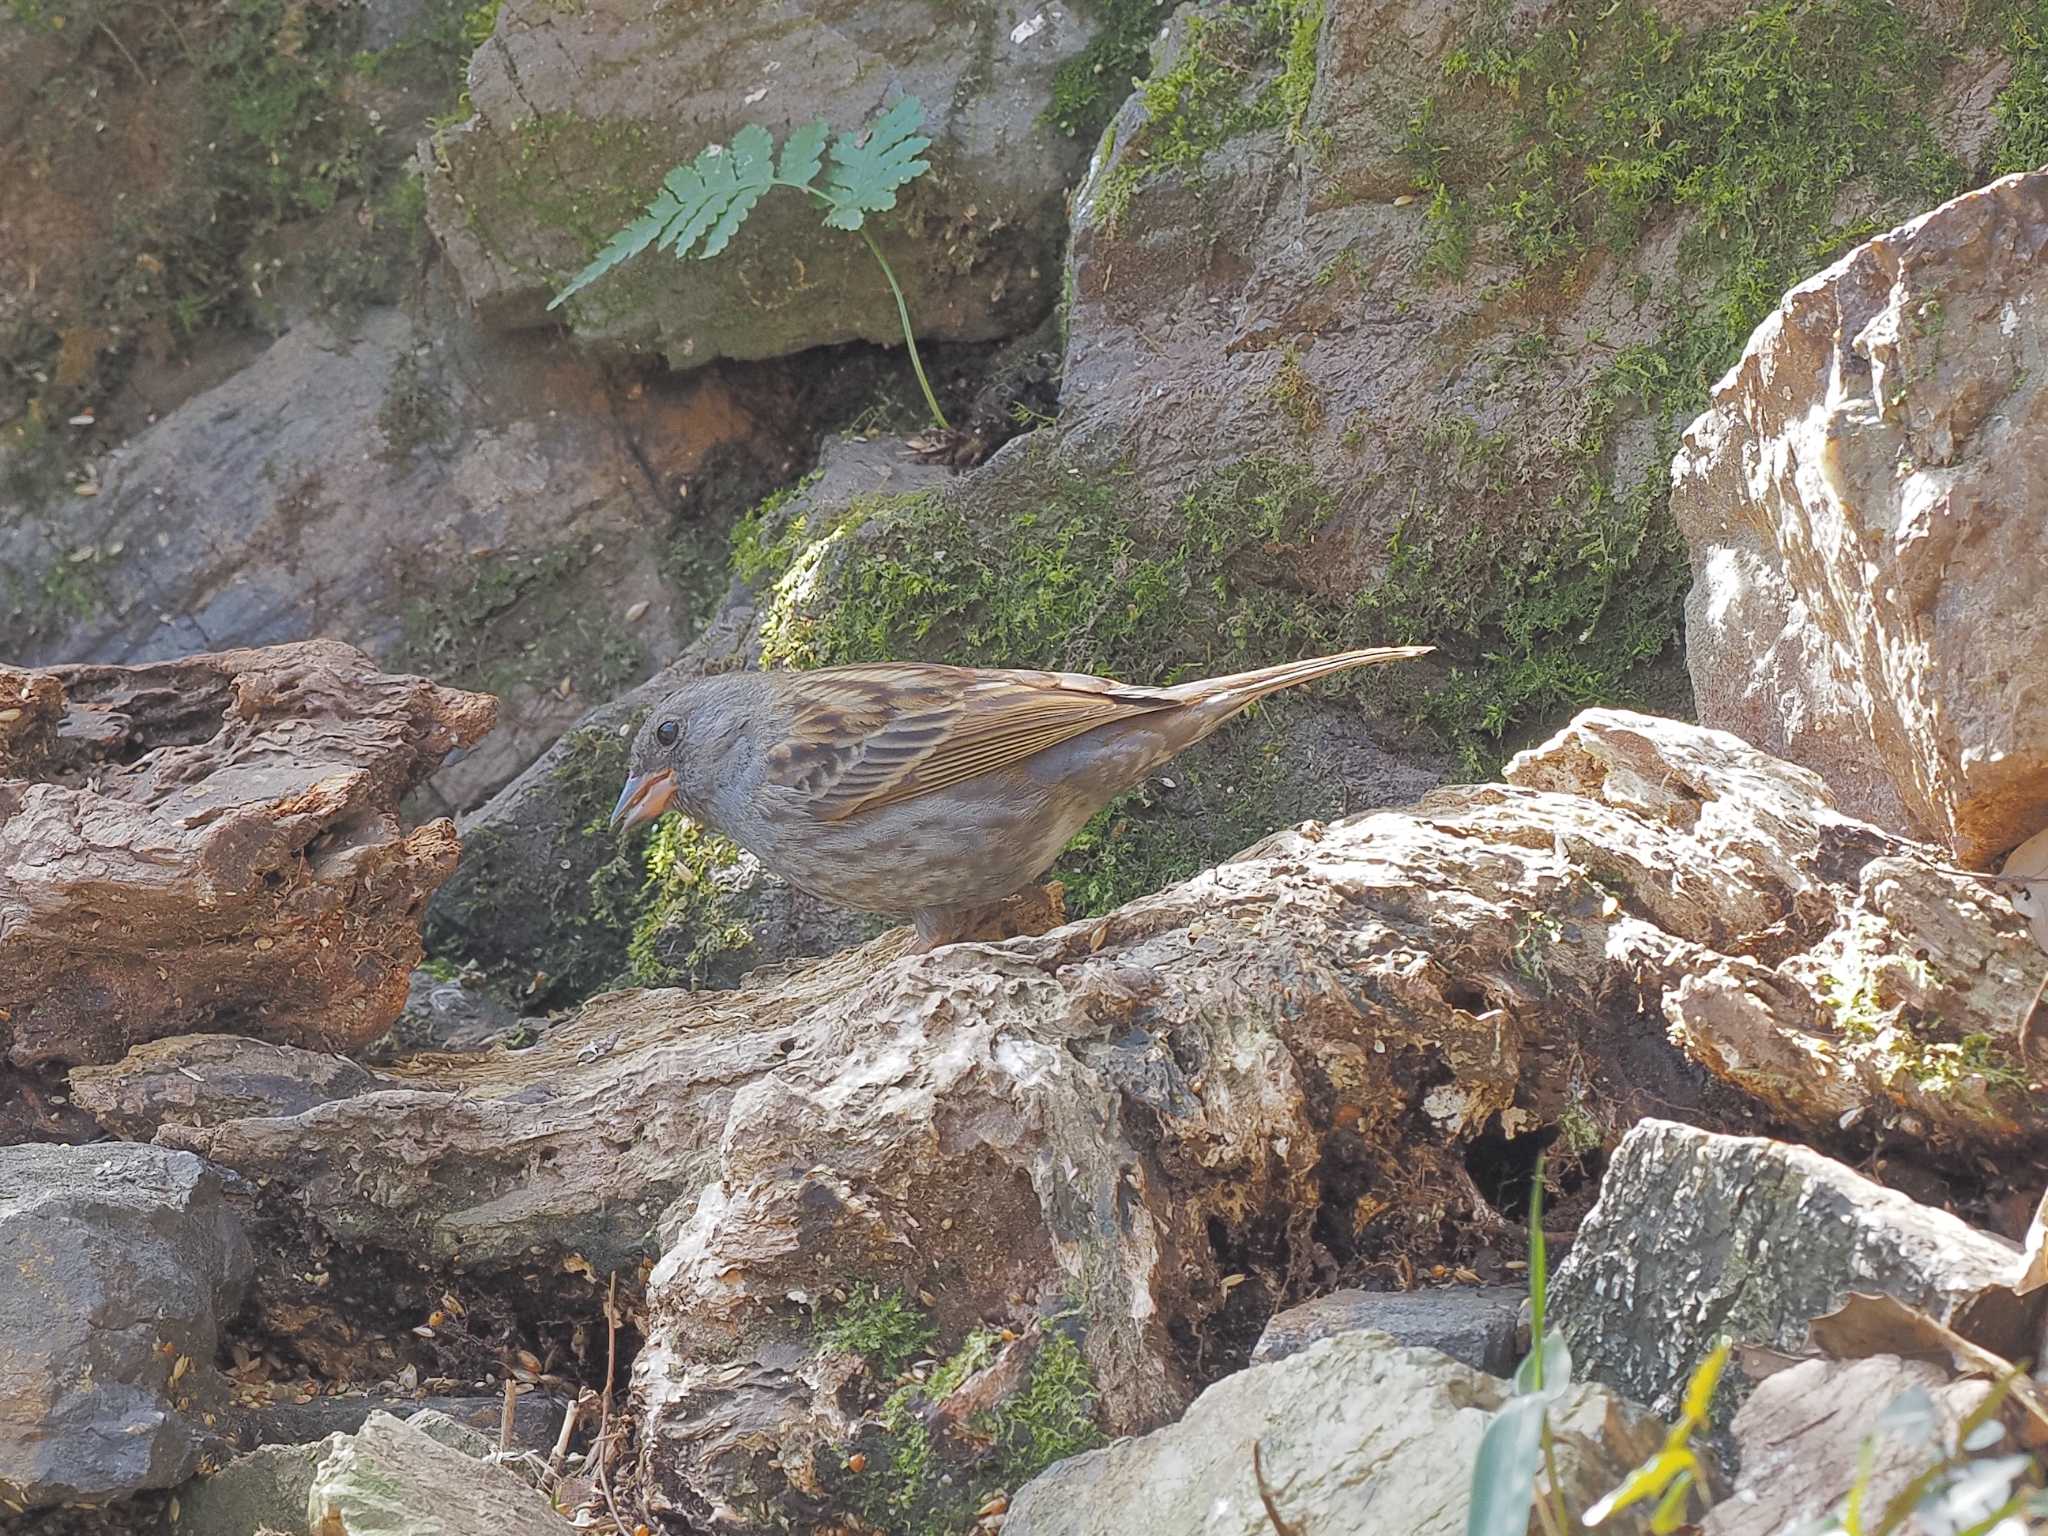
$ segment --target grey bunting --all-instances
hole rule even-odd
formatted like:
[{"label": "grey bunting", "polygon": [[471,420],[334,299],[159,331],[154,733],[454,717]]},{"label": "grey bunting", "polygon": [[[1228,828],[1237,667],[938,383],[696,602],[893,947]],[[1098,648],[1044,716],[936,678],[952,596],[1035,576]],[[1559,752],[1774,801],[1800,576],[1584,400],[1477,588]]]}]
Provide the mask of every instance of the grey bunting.
[{"label": "grey bunting", "polygon": [[972,915],[1029,886],[1097,810],[1263,696],[1339,672],[1426,655],[1420,646],[1362,649],[1161,688],[1140,688],[1085,674],[888,662],[808,671],[724,674],[687,683],[651,712],[637,736],[612,825],[625,828],[674,808],[736,842],[793,885],[828,902],[851,909],[912,916],[920,950],[948,942],[970,928]]}]

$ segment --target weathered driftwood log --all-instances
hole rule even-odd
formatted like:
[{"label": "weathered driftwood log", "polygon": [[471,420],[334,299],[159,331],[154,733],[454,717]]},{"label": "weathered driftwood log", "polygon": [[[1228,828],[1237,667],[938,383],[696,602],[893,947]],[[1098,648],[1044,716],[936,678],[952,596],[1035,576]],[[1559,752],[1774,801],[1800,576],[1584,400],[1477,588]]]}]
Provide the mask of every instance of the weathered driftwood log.
[{"label": "weathered driftwood log", "polygon": [[636,1367],[645,1467],[663,1500],[698,1519],[718,1510],[816,1512],[848,1430],[833,1368],[816,1360],[807,1305],[854,1276],[925,1291],[947,1347],[982,1318],[1062,1302],[1079,1307],[1095,1382],[1112,1429],[1154,1425],[1243,1350],[1278,1302],[1379,1261],[1456,1261],[1500,1228],[1465,1165],[1481,1132],[1533,1138],[1562,1126],[1582,1146],[1653,1112],[1732,1130],[1784,1121],[1839,1145],[1905,1132],[1939,1158],[1995,1152],[2015,1174],[2042,1164],[2044,1122],[2012,1053],[2013,1031],[2044,960],[2003,896],[1937,867],[1928,851],[1839,816],[1818,780],[1718,732],[1599,710],[1511,766],[1508,783],[1441,790],[1417,810],[1294,829],[1179,887],[1044,936],[902,958],[900,935],[724,993],[626,992],[598,998],[528,1051],[412,1064],[405,1083],[274,1119],[163,1128],[158,1137],[285,1188],[341,1238],[466,1267],[518,1266],[557,1287],[655,1253],[648,1342]]},{"label": "weathered driftwood log", "polygon": [[142,667],[64,666],[33,673],[0,669],[0,724],[0,1052],[18,1066],[109,1061],[139,1041],[192,1030],[230,1031],[332,1050],[376,1038],[403,1008],[425,899],[452,869],[458,847],[450,821],[403,830],[398,802],[454,749],[476,741],[493,723],[494,700],[379,671],[363,653],[336,642],[314,642],[197,656]]}]

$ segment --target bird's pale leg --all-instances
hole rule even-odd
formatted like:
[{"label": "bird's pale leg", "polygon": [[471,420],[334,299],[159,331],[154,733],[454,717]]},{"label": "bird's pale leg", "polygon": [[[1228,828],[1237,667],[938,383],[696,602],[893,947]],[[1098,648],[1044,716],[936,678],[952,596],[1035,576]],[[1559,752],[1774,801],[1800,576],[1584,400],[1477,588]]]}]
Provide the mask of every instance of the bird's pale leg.
[{"label": "bird's pale leg", "polygon": [[994,941],[1046,932],[1066,921],[1062,887],[1057,881],[1042,886],[1033,884],[998,902],[961,907],[921,908],[912,913],[915,937],[908,953],[925,953],[947,944],[970,941]]}]

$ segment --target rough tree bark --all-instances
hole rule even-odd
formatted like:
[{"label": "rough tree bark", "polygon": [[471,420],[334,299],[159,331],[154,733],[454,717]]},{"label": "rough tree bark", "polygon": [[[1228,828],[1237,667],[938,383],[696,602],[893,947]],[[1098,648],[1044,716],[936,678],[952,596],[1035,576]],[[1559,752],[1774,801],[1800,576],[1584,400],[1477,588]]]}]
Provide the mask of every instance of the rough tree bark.
[{"label": "rough tree bark", "polygon": [[635,1367],[644,1465],[661,1501],[690,1517],[816,1513],[848,1425],[832,1366],[815,1359],[808,1305],[854,1276],[923,1290],[947,1341],[988,1315],[1075,1304],[1110,1427],[1142,1429],[1179,1411],[1194,1385],[1235,1359],[1278,1302],[1373,1263],[1455,1261],[1501,1230],[1465,1162],[1482,1132],[1532,1138],[1558,1127],[1607,1138],[1649,1112],[1737,1131],[1782,1121],[1840,1147],[1910,1124],[1936,1160],[1994,1152],[2015,1176],[2043,1165],[2045,1122],[2011,1051],[2020,1010],[2044,962],[2003,895],[1941,869],[1932,852],[1838,815],[1818,779],[1715,731],[1597,710],[1510,766],[1508,783],[1440,790],[1418,809],[1287,831],[1179,887],[1040,937],[902,957],[900,933],[821,962],[764,973],[738,993],[638,992],[599,997],[528,1051],[412,1064],[396,1085],[280,1118],[163,1128],[158,1139],[276,1182],[344,1240],[467,1268],[524,1267],[539,1286],[563,1288],[653,1254],[648,1342]]},{"label": "rough tree bark", "polygon": [[328,1050],[374,1040],[403,1008],[425,900],[454,867],[458,844],[450,821],[404,830],[398,802],[454,749],[475,742],[493,723],[494,700],[380,672],[359,650],[330,641],[200,655],[141,667],[63,666],[32,673],[0,667],[0,745],[0,1055],[18,1067],[116,1060],[132,1043],[193,1030],[227,1031]]}]

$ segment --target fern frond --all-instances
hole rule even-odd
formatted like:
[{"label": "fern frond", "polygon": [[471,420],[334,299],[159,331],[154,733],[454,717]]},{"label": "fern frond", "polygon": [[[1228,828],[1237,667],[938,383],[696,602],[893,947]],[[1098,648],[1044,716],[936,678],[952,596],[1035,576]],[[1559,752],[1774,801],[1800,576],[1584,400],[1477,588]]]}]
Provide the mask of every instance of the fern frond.
[{"label": "fern frond", "polygon": [[614,268],[644,250],[660,236],[676,211],[675,200],[665,190],[639,219],[624,227],[607,242],[596,257],[549,302],[547,309],[552,310]]},{"label": "fern frond", "polygon": [[[750,122],[736,133],[729,151],[719,157],[718,180],[714,183],[708,175],[705,183],[722,196],[717,218],[706,237],[699,258],[708,259],[721,253],[773,179],[774,142],[766,129]],[[690,254],[689,247],[679,243],[676,254],[680,258]]]},{"label": "fern frond", "polygon": [[917,97],[905,96],[876,120],[863,143],[851,134],[842,134],[831,147],[833,165],[823,192],[834,203],[824,222],[831,227],[857,232],[862,226],[867,213],[895,207],[897,190],[930,167],[916,156],[932,142],[917,132],[923,121],[923,107]]},{"label": "fern frond", "polygon": [[774,183],[774,141],[766,129],[748,123],[736,133],[730,148],[707,147],[690,163],[676,166],[664,179],[661,190],[638,218],[613,237],[593,260],[547,305],[550,310],[652,244],[685,259],[702,239],[701,260],[722,252],[763,193]]},{"label": "fern frond", "polygon": [[830,130],[826,120],[818,120],[795,127],[784,142],[777,178],[780,182],[808,188],[821,166],[825,144]]}]

